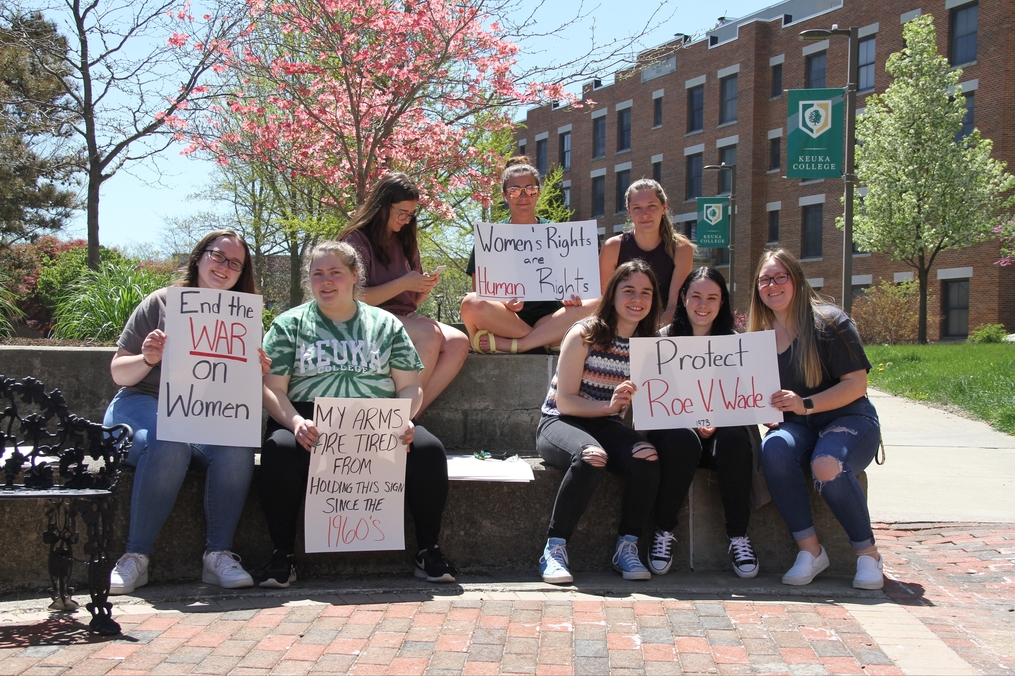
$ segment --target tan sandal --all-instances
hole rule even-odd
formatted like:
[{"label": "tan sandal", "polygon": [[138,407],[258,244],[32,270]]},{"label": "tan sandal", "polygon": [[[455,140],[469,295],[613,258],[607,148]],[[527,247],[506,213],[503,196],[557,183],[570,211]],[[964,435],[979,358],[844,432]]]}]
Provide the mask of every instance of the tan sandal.
[{"label": "tan sandal", "polygon": [[[472,343],[473,350],[478,354],[517,354],[518,350],[518,339],[511,339],[511,344],[510,351],[508,352],[498,350],[496,346],[496,338],[492,331],[484,330],[478,330],[473,338]],[[488,336],[490,350],[484,352],[480,346],[480,338],[485,335]]]}]

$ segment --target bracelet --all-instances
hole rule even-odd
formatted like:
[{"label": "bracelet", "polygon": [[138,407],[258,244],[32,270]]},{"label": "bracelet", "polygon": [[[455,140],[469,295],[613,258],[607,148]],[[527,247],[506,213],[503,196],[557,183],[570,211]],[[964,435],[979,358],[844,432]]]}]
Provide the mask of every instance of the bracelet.
[{"label": "bracelet", "polygon": [[143,353],[142,354],[142,360],[144,364],[150,368],[153,368],[160,365],[161,364],[161,360],[155,363],[149,363]]}]

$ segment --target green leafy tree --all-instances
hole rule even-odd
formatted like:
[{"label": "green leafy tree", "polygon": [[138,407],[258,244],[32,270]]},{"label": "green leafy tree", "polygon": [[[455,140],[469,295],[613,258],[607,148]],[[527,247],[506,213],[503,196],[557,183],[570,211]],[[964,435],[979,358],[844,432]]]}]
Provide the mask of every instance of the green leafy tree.
[{"label": "green leafy tree", "polygon": [[919,287],[918,343],[927,342],[927,293],[929,274],[940,252],[968,246],[996,237],[995,228],[1004,221],[1015,179],[1005,171],[1005,163],[991,158],[992,142],[975,130],[963,138],[961,134],[965,107],[958,84],[962,70],[952,70],[945,58],[938,54],[932,16],[924,15],[904,26],[905,48],[889,57],[886,69],[895,78],[883,94],[867,96],[866,113],[857,119],[857,178],[868,190],[866,196],[855,200],[854,240],[866,251],[884,252],[914,268]]}]

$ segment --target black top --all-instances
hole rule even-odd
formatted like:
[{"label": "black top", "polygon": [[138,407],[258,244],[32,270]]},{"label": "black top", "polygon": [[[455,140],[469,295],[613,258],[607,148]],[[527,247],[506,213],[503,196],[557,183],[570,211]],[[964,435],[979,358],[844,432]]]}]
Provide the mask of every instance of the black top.
[{"label": "black top", "polygon": [[662,302],[661,307],[664,312],[668,305],[670,287],[675,266],[673,258],[666,253],[665,241],[661,242],[655,249],[648,251],[641,249],[636,243],[633,230],[625,232],[621,235],[617,266],[635,259],[640,259],[649,265],[655,274]]},{"label": "black top", "polygon": [[853,322],[845,312],[834,306],[821,306],[819,314],[825,317],[817,316],[815,328],[820,361],[822,366],[822,382],[816,387],[807,387],[802,374],[798,374],[794,364],[793,355],[798,345],[798,340],[794,340],[790,347],[778,355],[781,388],[795,392],[802,398],[827,390],[839,382],[842,375],[861,370],[869,372],[871,365],[866,356],[859,335]]}]

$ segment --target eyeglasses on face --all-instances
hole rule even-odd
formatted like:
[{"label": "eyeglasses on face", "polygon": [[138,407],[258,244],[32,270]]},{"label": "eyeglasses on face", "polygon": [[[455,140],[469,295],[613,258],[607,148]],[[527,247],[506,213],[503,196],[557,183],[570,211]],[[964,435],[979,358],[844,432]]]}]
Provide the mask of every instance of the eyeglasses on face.
[{"label": "eyeglasses on face", "polygon": [[519,197],[522,192],[531,197],[539,194],[541,188],[537,185],[529,185],[524,187],[514,186],[509,187],[505,192],[506,196],[513,199]]},{"label": "eyeglasses on face", "polygon": [[240,260],[229,258],[219,251],[214,249],[206,249],[205,251],[216,264],[221,264],[225,263],[230,269],[236,272],[242,272],[244,265]]},{"label": "eyeglasses on face", "polygon": [[790,275],[786,273],[780,273],[773,276],[763,276],[758,278],[757,283],[758,288],[761,289],[773,284],[779,286],[785,285],[790,279]]},{"label": "eyeglasses on face", "polygon": [[410,220],[417,214],[417,210],[413,210],[409,211],[395,207],[392,207],[394,211],[397,218],[402,221],[406,221]]}]

